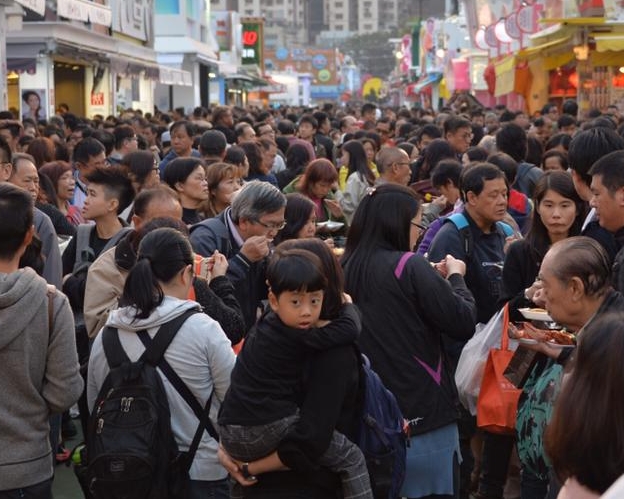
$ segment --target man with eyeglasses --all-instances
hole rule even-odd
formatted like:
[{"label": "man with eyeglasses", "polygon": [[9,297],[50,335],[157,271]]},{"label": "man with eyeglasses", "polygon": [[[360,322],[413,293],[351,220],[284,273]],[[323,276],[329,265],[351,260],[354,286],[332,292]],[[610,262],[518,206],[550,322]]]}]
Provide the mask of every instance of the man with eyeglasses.
[{"label": "man with eyeglasses", "polygon": [[380,176],[376,181],[376,185],[387,183],[394,183],[407,186],[411,176],[410,162],[408,154],[402,149],[395,147],[386,147],[381,149],[376,158],[376,163]]},{"label": "man with eyeglasses", "polygon": [[235,295],[242,309],[246,326],[245,335],[256,321],[262,300],[267,298],[267,289],[265,277],[265,262],[271,250],[273,240],[277,234],[285,225],[284,214],[287,198],[275,187],[268,182],[252,181],[245,184],[229,207],[216,217],[205,220],[191,228],[190,240],[194,250],[201,255],[212,255],[216,250],[225,255],[229,263],[227,274],[235,289]]},{"label": "man with eyeglasses", "polygon": [[382,147],[385,146],[393,146],[394,144],[393,138],[395,129],[393,121],[388,117],[383,117],[376,121],[376,133],[380,135]]},{"label": "man with eyeglasses", "polygon": [[467,119],[455,116],[450,116],[444,123],[444,138],[454,150],[458,160],[461,161],[462,156],[470,146],[473,136],[471,122]]}]

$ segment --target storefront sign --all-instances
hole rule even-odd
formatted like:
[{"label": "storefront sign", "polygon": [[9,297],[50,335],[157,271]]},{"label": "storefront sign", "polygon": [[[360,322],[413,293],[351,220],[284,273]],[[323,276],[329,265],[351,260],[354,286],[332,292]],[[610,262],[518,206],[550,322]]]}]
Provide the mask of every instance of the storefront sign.
[{"label": "storefront sign", "polygon": [[153,3],[149,0],[119,0],[114,3],[115,7],[113,30],[136,39],[146,41],[151,37],[151,29],[152,31],[151,19],[153,8]]},{"label": "storefront sign", "polygon": [[211,11],[211,27],[219,47],[219,51],[228,51],[232,50],[232,13],[228,11]]},{"label": "storefront sign", "polygon": [[112,16],[110,8],[106,6],[83,0],[57,0],[57,14],[62,17],[83,22],[89,22],[99,24],[106,26],[111,26],[112,22]]},{"label": "storefront sign", "polygon": [[263,24],[259,22],[248,21],[242,20],[242,46],[241,63],[244,65],[261,65],[263,58]]},{"label": "storefront sign", "polygon": [[38,14],[42,16],[45,14],[45,0],[16,0],[16,2],[24,7],[28,8],[32,10]]},{"label": "storefront sign", "polygon": [[96,93],[91,93],[90,100],[91,106],[103,106],[104,104],[104,94],[103,92],[100,92]]}]

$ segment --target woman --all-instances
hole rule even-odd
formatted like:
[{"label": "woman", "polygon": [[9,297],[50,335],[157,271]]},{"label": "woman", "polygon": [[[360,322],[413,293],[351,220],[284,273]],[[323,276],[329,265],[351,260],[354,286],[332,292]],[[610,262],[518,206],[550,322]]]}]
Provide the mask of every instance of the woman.
[{"label": "woman", "polygon": [[242,185],[243,183],[243,179],[249,175],[249,162],[246,155],[245,150],[238,146],[234,145],[226,149],[226,154],[224,158],[224,162],[232,164],[237,167],[238,171],[237,175],[239,184]]},{"label": "woman", "polygon": [[532,298],[541,285],[537,279],[540,266],[545,254],[553,243],[568,237],[579,235],[585,215],[585,205],[576,192],[572,179],[566,172],[545,172],[536,185],[534,200],[535,213],[525,239],[513,242],[508,249],[503,267],[501,305],[509,301],[510,320],[515,321],[523,321],[523,316],[518,312],[518,308],[533,307]]},{"label": "woman", "polygon": [[[120,342],[131,361],[137,361],[145,349],[136,332],[144,330],[153,338],[163,324],[192,309],[199,308],[198,303],[186,299],[193,281],[193,255],[189,241],[175,229],[161,228],[151,232],[140,242],[137,262],[128,275],[119,308],[111,312],[106,325],[117,329]],[[235,361],[230,342],[216,322],[205,314],[197,313],[188,318],[181,327],[163,356],[203,407],[212,394],[215,406],[222,401],[229,386],[230,375]],[[216,460],[217,443],[205,431],[190,470],[189,499],[195,499],[209,495],[224,499],[228,497],[226,473]],[[183,401],[171,384],[164,382],[171,414],[171,424],[176,442],[181,449],[188,449],[199,422],[192,409]],[[109,368],[100,333],[94,341],[89,363],[87,394],[90,411],[108,373]]]},{"label": "woman", "polygon": [[22,99],[24,104],[23,108],[24,112],[21,119],[33,119],[36,123],[41,119],[45,119],[45,113],[41,107],[41,100],[39,94],[35,91],[31,90],[27,90],[22,93]]},{"label": "woman", "polygon": [[[247,471],[259,479],[250,482],[243,477],[241,470],[242,463],[235,462],[220,448],[219,453],[220,460],[234,478],[246,487],[244,497],[256,499],[325,499],[337,496],[341,489],[339,477],[322,468],[318,468],[314,463],[325,450],[334,430],[341,432],[354,442],[358,432],[359,387],[359,357],[352,345],[346,345],[329,349],[311,356],[305,366],[304,382],[301,389],[300,421],[291,435],[280,443],[276,451],[262,459],[247,464]],[[328,279],[328,284],[323,300],[321,319],[330,320],[337,317],[343,302],[343,272],[331,250],[320,240],[311,238],[286,241],[279,246],[285,250],[298,248],[310,251],[318,256]],[[284,471],[285,467],[292,471]]]},{"label": "woman", "polygon": [[315,211],[317,222],[322,222],[332,220],[344,222],[344,214],[340,205],[335,199],[332,189],[338,178],[338,174],[333,164],[329,161],[325,159],[318,159],[309,163],[305,170],[303,175],[295,179],[287,186],[282,190],[286,194],[299,192],[313,201],[315,205]]},{"label": "woman", "polygon": [[[360,139],[360,141],[364,148],[369,167],[374,174],[377,179],[379,175],[375,161],[376,155],[379,151],[379,148],[377,146],[377,142],[371,138],[367,137]],[[408,155],[410,154],[408,151]]]},{"label": "woman", "polygon": [[203,212],[206,218],[211,218],[216,216],[229,206],[240,187],[238,180],[238,172],[237,167],[231,164],[218,162],[210,165],[207,169],[207,174],[206,179],[208,186],[209,198],[204,204]]},{"label": "woman", "polygon": [[452,371],[442,344],[442,335],[464,341],[474,333],[476,310],[474,300],[464,281],[465,264],[449,255],[434,268],[422,257],[410,252],[420,235],[421,210],[415,193],[407,187],[385,183],[371,191],[360,203],[349,231],[345,253],[342,261],[345,271],[346,289],[362,312],[361,348],[388,389],[394,393],[405,418],[409,421],[410,443],[408,449],[406,479],[401,496],[411,498],[430,497],[451,498],[459,492],[457,480],[459,476],[458,398]]},{"label": "woman", "polygon": [[[120,164],[126,171],[132,183],[135,196],[144,189],[152,188],[158,186],[160,182],[158,163],[155,161],[153,153],[149,151],[139,150],[127,154],[122,158]],[[131,222],[132,216],[134,212],[134,200],[119,216],[127,222]]]},{"label": "woman", "polygon": [[375,182],[375,175],[370,168],[363,145],[360,141],[352,140],[343,145],[341,149],[343,161],[343,168],[347,167],[347,179],[344,188],[336,193],[336,195],[347,221],[350,221],[360,201],[366,194],[367,190],[373,186]]},{"label": "woman", "polygon": [[37,208],[50,217],[56,233],[59,238],[66,240],[67,237],[75,235],[76,229],[65,216],[57,207],[57,201],[52,182],[45,174],[38,172],[39,181],[35,205]]},{"label": "woman", "polygon": [[54,161],[56,151],[54,143],[51,139],[44,137],[33,138],[24,151],[34,157],[35,165],[38,169],[46,163]]},{"label": "woman", "polygon": [[188,225],[199,223],[202,220],[199,212],[200,205],[207,200],[209,196],[208,191],[208,185],[206,178],[205,168],[202,160],[197,158],[175,158],[165,166],[163,181],[178,193],[183,210],[182,220]]},{"label": "woman", "polygon": [[562,390],[557,399],[553,415],[545,434],[546,449],[559,479],[565,483],[558,497],[562,499],[598,499],[624,472],[624,435],[621,430],[621,420],[620,415],[624,414],[624,400],[620,395],[624,389],[624,365],[622,361],[624,354],[624,314],[620,312],[606,315],[587,326],[584,330],[582,340],[579,344],[571,375],[564,378]]},{"label": "woman", "polygon": [[567,171],[569,166],[566,154],[561,152],[557,150],[549,150],[542,155],[541,168],[545,171],[555,170],[562,171]]},{"label": "woman", "polygon": [[305,170],[311,159],[308,148],[301,144],[293,143],[288,149],[286,153],[286,169],[276,174],[276,176],[278,183],[278,187],[282,190],[297,177],[301,175]]},{"label": "woman", "polygon": [[431,172],[442,159],[458,159],[453,149],[445,139],[437,138],[428,143],[422,152],[420,157],[414,166],[412,176],[410,183],[418,182],[430,179]]},{"label": "woman", "polygon": [[47,176],[50,180],[56,196],[56,206],[65,216],[70,223],[75,226],[85,222],[83,217],[79,208],[70,204],[73,197],[76,184],[71,164],[63,161],[56,161],[45,164],[40,168],[39,173]]},{"label": "woman", "polygon": [[286,223],[285,227],[279,232],[275,239],[274,243],[277,244],[290,239],[308,238],[314,237],[316,230],[316,221],[315,204],[311,199],[298,193],[286,194],[287,201],[284,218]]},{"label": "woman", "polygon": [[269,182],[277,187],[278,185],[275,175],[271,173],[271,166],[263,157],[261,146],[254,142],[245,142],[239,145],[245,152],[249,165],[249,171],[245,181],[257,180]]}]

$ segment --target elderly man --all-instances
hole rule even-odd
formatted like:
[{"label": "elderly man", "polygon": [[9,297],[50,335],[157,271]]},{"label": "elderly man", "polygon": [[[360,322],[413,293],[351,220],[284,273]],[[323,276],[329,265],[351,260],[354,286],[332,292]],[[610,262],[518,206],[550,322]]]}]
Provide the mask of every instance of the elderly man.
[{"label": "elderly man", "polygon": [[406,186],[408,185],[411,175],[410,160],[408,155],[403,149],[388,146],[381,149],[376,158],[377,162],[376,164],[380,175],[376,182],[377,185],[385,183],[394,183]]},{"label": "elderly man", "polygon": [[191,228],[190,240],[194,250],[199,254],[209,256],[216,250],[225,255],[229,262],[227,274],[235,288],[235,295],[242,307],[247,330],[255,323],[261,301],[267,297],[267,288],[265,280],[265,261],[270,252],[272,240],[285,225],[284,216],[286,198],[278,189],[267,182],[251,181],[240,190],[229,208],[214,218],[207,219]]}]

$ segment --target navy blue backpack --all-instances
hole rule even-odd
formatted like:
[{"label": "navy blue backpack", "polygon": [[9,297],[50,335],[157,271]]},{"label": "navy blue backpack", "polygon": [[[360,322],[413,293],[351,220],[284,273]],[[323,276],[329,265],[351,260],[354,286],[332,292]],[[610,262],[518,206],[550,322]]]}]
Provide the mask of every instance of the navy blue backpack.
[{"label": "navy blue backpack", "polygon": [[365,458],[371,482],[371,486],[375,499],[394,499],[398,497],[405,477],[406,459],[406,438],[404,430],[404,419],[395,397],[385,386],[377,374],[371,369],[369,360],[363,353],[361,367],[363,386],[362,414],[357,443]]}]

